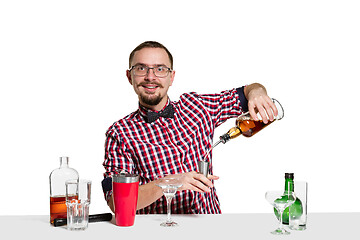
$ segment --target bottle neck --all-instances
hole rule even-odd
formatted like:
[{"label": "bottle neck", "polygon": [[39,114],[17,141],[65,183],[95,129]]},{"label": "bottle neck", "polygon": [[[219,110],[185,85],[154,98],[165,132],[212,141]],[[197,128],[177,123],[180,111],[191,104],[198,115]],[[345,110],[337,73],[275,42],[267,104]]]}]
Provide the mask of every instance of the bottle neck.
[{"label": "bottle neck", "polygon": [[68,163],[69,159],[68,157],[60,157],[60,168],[67,168],[68,167]]},{"label": "bottle neck", "polygon": [[285,191],[295,192],[294,191],[294,183],[293,179],[287,178],[285,180]]},{"label": "bottle neck", "polygon": [[220,135],[220,141],[225,144],[227,142],[231,139],[235,138],[241,135],[242,133],[241,129],[238,127],[234,127],[230,129],[227,133],[222,135],[221,137]]}]

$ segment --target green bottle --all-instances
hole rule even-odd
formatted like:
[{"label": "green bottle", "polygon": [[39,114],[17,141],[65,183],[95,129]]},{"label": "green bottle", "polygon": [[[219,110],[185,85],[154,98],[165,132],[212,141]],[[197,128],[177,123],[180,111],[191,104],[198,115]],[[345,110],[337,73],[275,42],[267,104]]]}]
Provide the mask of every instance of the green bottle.
[{"label": "green bottle", "polygon": [[[296,217],[298,216],[299,217],[302,215],[303,211],[302,203],[300,199],[297,198],[295,202],[289,207],[284,210],[282,219],[284,224],[288,225],[289,223],[289,214],[291,214],[291,216]],[[295,191],[294,186],[294,173],[285,173],[285,192],[288,191],[293,192]],[[274,208],[274,212],[277,218],[279,219],[279,215],[278,211]],[[291,206],[291,212],[289,213],[289,209]],[[282,198],[286,198],[286,195],[282,197]]]}]

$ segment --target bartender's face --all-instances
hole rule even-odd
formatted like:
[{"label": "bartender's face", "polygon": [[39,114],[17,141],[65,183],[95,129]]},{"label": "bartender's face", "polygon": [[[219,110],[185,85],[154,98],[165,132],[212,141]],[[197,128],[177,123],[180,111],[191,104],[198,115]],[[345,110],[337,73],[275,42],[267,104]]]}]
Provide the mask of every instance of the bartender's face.
[{"label": "bartender's face", "polygon": [[[149,69],[145,75],[146,76],[136,76],[136,72],[133,68],[131,71],[127,70],[127,76],[130,83],[133,87],[139,98],[140,104],[151,109],[159,111],[164,107],[168,99],[167,92],[169,88],[172,84],[175,76],[175,71],[169,72],[167,76],[163,77],[159,77],[155,75],[153,69]],[[142,50],[136,51],[132,60],[131,66],[138,66],[141,70],[147,67],[152,68],[161,67],[170,68],[171,66],[169,58],[165,50],[161,48],[143,48]]]}]

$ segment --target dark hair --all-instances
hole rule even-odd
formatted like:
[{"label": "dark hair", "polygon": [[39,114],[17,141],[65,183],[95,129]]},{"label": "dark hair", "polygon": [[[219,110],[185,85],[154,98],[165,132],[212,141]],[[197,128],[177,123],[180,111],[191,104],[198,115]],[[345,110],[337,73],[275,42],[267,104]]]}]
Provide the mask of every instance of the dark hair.
[{"label": "dark hair", "polygon": [[140,50],[144,48],[161,48],[165,50],[168,55],[170,62],[171,65],[170,68],[173,69],[173,59],[172,55],[166,47],[160,43],[159,43],[155,41],[146,41],[137,46],[130,54],[129,59],[129,69],[131,66],[131,62],[134,56],[135,52]]}]

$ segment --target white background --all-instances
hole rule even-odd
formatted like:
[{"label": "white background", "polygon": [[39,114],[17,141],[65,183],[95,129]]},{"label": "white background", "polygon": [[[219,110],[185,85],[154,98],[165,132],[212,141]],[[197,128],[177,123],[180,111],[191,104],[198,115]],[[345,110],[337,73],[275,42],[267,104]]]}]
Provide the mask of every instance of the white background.
[{"label": "white background", "polygon": [[[214,171],[221,178],[216,183],[223,213],[272,212],[264,197],[265,190],[282,189],[284,172],[295,172],[295,179],[309,181],[309,212],[348,212],[360,211],[358,201],[360,194],[358,187],[359,137],[358,83],[360,79],[360,5],[358,1],[283,0],[251,1],[136,1],[48,1],[12,1],[0,2],[0,102],[1,106],[0,131],[0,215],[17,214],[49,214],[49,173],[59,166],[59,156],[70,155],[70,166],[78,170],[80,177],[93,180],[91,213],[107,212],[108,208],[104,200],[100,183],[102,179],[105,132],[112,123],[137,109],[137,98],[125,76],[130,51],[143,41],[155,40],[164,44],[174,55],[175,81],[169,92],[171,99],[176,101],[183,92],[213,93],[259,81],[267,87],[269,95],[280,100],[285,110],[285,118],[273,124],[250,139],[240,137],[216,148],[213,153]],[[232,127],[235,120],[229,120],[216,130],[215,139]]]}]

